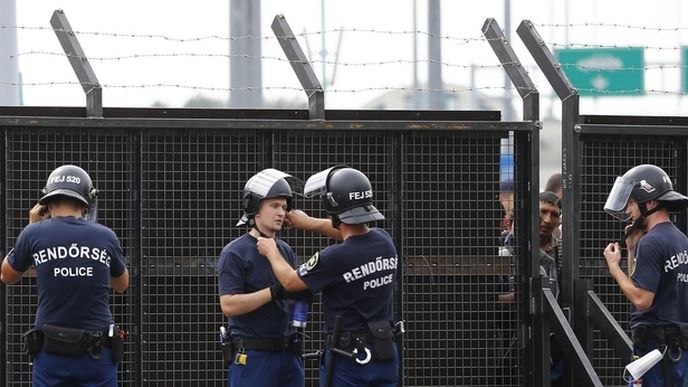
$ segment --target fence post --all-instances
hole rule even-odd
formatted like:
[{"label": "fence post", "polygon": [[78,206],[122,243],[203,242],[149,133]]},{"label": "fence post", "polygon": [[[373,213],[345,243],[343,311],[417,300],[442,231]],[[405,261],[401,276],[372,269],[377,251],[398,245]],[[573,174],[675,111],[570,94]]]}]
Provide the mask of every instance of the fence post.
[{"label": "fence post", "polygon": [[63,11],[61,10],[56,10],[51,18],[50,22],[65,53],[86,95],[86,116],[90,118],[103,118],[102,97],[102,89],[90,64]]},{"label": "fence post", "polygon": [[562,102],[562,149],[563,203],[563,246],[562,279],[560,279],[561,291],[560,301],[563,309],[567,308],[573,313],[574,286],[573,282],[579,275],[578,267],[579,251],[577,244],[579,232],[576,226],[580,218],[578,205],[579,201],[578,162],[578,149],[574,139],[575,135],[574,128],[578,119],[579,95],[566,76],[559,65],[530,21],[524,20],[517,29],[518,34],[559,97]]},{"label": "fence post", "polygon": [[[7,232],[8,226],[6,205],[7,203],[7,179],[6,174],[7,169],[6,165],[7,151],[6,147],[7,141],[7,129],[3,128],[0,132],[2,135],[2,142],[0,145],[0,163],[5,167],[0,170],[0,213],[5,214],[6,220],[0,230],[0,242],[1,256],[4,258],[7,252]],[[6,301],[6,286],[0,284],[0,346],[3,350],[0,353],[0,385],[6,385],[7,381],[7,374],[8,364],[6,355],[7,327],[7,321],[5,316],[7,316]]]},{"label": "fence post", "polygon": [[517,29],[517,33],[562,102],[562,161],[563,195],[562,199],[563,225],[562,274],[559,280],[561,288],[559,301],[564,312],[568,314],[567,318],[579,337],[587,337],[593,333],[578,331],[586,329],[587,325],[581,327],[575,326],[575,321],[579,320],[575,306],[574,282],[579,279],[579,264],[580,250],[578,245],[580,232],[577,226],[580,220],[580,191],[578,151],[575,128],[579,118],[579,95],[550,51],[534,27],[533,23],[528,20],[523,20]]},{"label": "fence post", "polygon": [[533,313],[532,307],[535,311],[542,310],[542,297],[537,296],[540,292],[541,284],[533,281],[539,277],[539,234],[537,228],[539,224],[539,203],[537,195],[539,191],[539,130],[542,126],[539,120],[539,93],[496,20],[492,18],[487,18],[482,28],[483,33],[509,78],[523,100],[523,120],[534,122],[538,128],[530,133],[528,141],[518,141],[521,145],[523,158],[519,166],[519,176],[524,187],[517,192],[525,192],[524,200],[516,200],[517,203],[523,203],[523,212],[524,216],[520,216],[521,220],[529,219],[522,223],[523,227],[526,252],[525,275],[532,280],[527,282],[530,288],[526,291],[530,296],[522,301],[521,309],[529,328],[533,330],[530,338],[526,339],[527,345],[527,358],[530,363],[528,369],[533,370],[534,374],[528,375],[530,384],[537,386],[542,385],[542,378],[549,378],[549,369],[542,369],[540,359],[543,353],[549,353],[548,339],[543,339],[546,326],[543,313]]},{"label": "fence post", "polygon": [[284,52],[308,97],[309,113],[309,119],[314,120],[325,120],[324,94],[324,90],[296,39],[288,23],[283,15],[278,15],[273,19],[272,28]]}]

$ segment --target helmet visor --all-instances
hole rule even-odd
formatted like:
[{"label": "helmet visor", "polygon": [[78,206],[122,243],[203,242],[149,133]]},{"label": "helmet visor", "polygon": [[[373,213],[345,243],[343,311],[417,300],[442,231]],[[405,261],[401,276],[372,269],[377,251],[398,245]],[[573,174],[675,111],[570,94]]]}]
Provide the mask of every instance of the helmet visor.
[{"label": "helmet visor", "polygon": [[98,205],[97,200],[94,199],[89,205],[87,210],[85,214],[84,215],[84,219],[92,223],[97,223],[98,221]]},{"label": "helmet visor", "polygon": [[617,177],[604,206],[604,210],[610,215],[620,220],[625,221],[630,219],[630,214],[625,212],[633,187],[633,182],[627,180],[622,177]]},{"label": "helmet visor", "polygon": [[335,169],[341,168],[341,166],[335,166],[317,173],[308,178],[305,184],[304,189],[304,196],[307,198],[312,198],[318,196],[324,195],[327,190],[327,181],[329,176],[331,172]]},{"label": "helmet visor", "polygon": [[283,179],[288,183],[293,193],[298,195],[303,189],[303,182],[291,175],[275,169],[270,168],[262,171],[255,175],[246,183],[245,190],[253,193],[260,197],[266,197],[273,186],[278,180]]}]

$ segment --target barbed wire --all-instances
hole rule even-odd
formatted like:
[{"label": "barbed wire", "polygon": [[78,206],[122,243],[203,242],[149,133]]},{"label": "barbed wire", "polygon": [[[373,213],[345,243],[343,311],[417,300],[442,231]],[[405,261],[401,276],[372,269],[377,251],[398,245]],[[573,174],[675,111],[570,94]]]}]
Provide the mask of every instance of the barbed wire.
[{"label": "barbed wire", "polygon": [[[58,81],[36,82],[14,82],[0,81],[0,86],[31,87],[75,85],[92,87],[99,86],[102,88],[123,89],[167,88],[172,88],[202,91],[220,91],[224,92],[239,91],[244,91],[248,92],[261,90],[272,91],[276,90],[283,91],[292,91],[303,92],[303,88],[291,86],[273,86],[251,87],[224,87],[160,83],[139,84],[127,85],[105,84],[81,83],[77,81]],[[326,89],[328,93],[357,93],[379,91],[429,92],[456,93],[462,93],[493,90],[515,90],[522,89],[530,91],[533,89],[526,87],[484,86],[480,87],[454,88],[400,87],[384,86],[378,87],[346,88],[338,88],[334,87]]]},{"label": "barbed wire", "polygon": [[[241,91],[245,92],[258,91],[284,91],[303,92],[303,88],[292,86],[233,87],[226,87],[191,85],[168,83],[155,83],[126,85],[81,83],[77,81],[18,82],[0,81],[0,86],[27,87],[74,86],[99,86],[105,89],[139,89],[172,88],[186,90],[221,92]],[[515,91],[520,89],[528,91],[533,91],[530,87],[498,86],[489,86],[458,88],[398,87],[388,86],[353,88],[340,88],[334,87],[326,89],[326,93],[356,93],[390,91],[436,93],[465,93],[491,91]],[[684,96],[688,95],[686,91],[653,89],[643,89],[603,90],[591,88],[575,88],[580,93],[587,93],[586,96],[598,95],[617,96],[636,96],[646,94],[677,96]]]},{"label": "barbed wire", "polygon": [[[0,57],[0,60],[10,61],[17,57],[38,55],[57,56],[98,61],[115,61],[135,59],[157,58],[180,57],[203,57],[212,58],[235,59],[268,60],[277,61],[287,63],[305,63],[300,60],[291,60],[282,57],[268,56],[255,56],[244,54],[191,53],[157,53],[135,54],[117,56],[97,57],[87,57],[71,54],[66,54],[62,52],[34,50],[20,53],[4,57]],[[316,59],[309,62],[315,64],[337,65],[353,67],[377,66],[397,64],[430,63],[449,67],[453,67],[465,69],[476,68],[498,68],[511,65],[518,65],[518,62],[505,62],[504,64],[484,65],[470,64],[472,65],[465,65],[429,59],[420,59],[416,60],[402,59],[396,59],[366,62],[349,62]]]},{"label": "barbed wire", "polygon": [[[0,60],[9,61],[25,56],[38,56],[42,55],[84,59],[95,61],[114,61],[153,58],[187,57],[194,58],[201,57],[231,59],[268,60],[289,63],[304,63],[299,60],[290,60],[282,57],[270,56],[255,56],[243,54],[238,55],[211,53],[195,53],[189,52],[167,53],[156,53],[134,54],[115,56],[91,57],[85,57],[72,54],[66,54],[62,52],[33,50],[0,58]],[[423,64],[438,64],[444,66],[465,69],[494,69],[509,66],[520,66],[521,62],[505,62],[501,64],[483,65],[473,64],[467,65],[429,59],[419,59],[415,60],[405,59],[395,59],[365,62],[351,62],[315,59],[308,62],[312,64],[322,64],[349,67],[384,66],[389,65],[422,63]],[[666,64],[652,65],[637,67],[633,66],[613,68],[606,66],[593,66],[562,62],[561,67],[568,68],[570,67],[590,71],[636,71],[657,70],[688,69],[688,65]]]},{"label": "barbed wire", "polygon": [[[73,30],[55,29],[51,27],[41,26],[0,25],[0,29],[32,30],[58,32],[70,32],[79,35],[103,36],[120,38],[149,39],[154,38],[181,43],[196,42],[207,40],[219,40],[223,41],[244,40],[244,39],[269,40],[281,38],[285,38],[287,36],[256,36],[252,35],[230,36],[210,35],[186,38],[174,37],[162,34],[152,33],[127,33]],[[391,35],[418,35],[440,39],[460,42],[466,44],[474,42],[483,42],[492,40],[480,35],[473,37],[458,37],[450,35],[441,35],[419,30],[402,30],[398,31],[390,30],[364,29],[358,28],[337,28],[327,30],[304,32],[293,35],[296,37],[301,37],[316,36],[324,34],[341,33],[345,32],[356,33],[378,34]]]}]

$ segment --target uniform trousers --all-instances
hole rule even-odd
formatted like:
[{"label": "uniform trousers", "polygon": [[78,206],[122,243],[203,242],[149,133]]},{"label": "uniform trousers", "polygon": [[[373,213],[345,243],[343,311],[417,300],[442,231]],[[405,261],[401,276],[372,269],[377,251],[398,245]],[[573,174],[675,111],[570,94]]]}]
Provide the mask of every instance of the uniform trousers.
[{"label": "uniform trousers", "polygon": [[94,359],[88,354],[80,356],[73,356],[48,353],[42,350],[34,357],[32,374],[34,387],[58,387],[62,386],[105,387],[117,387],[117,364],[113,361],[111,349],[103,347],[100,359]]},{"label": "uniform trousers", "polygon": [[[333,363],[334,368],[331,387],[395,387],[398,385],[399,367],[399,358],[397,349],[395,343],[394,354],[394,358],[388,361],[371,361],[366,364],[359,364],[354,359],[348,358],[339,354],[335,354],[326,349],[323,359],[325,359],[329,356],[335,356]],[[325,360],[320,364],[320,387],[325,387],[326,377]]]},{"label": "uniform trousers", "polygon": [[[668,361],[669,367],[668,371],[671,378],[673,387],[688,387],[688,352],[679,350],[670,353],[674,360],[680,356],[679,360],[675,362],[669,359]],[[662,359],[641,377],[643,387],[662,387],[666,386],[665,377],[664,363],[667,359]],[[640,357],[657,348],[657,342],[648,342],[648,349],[644,351],[640,351],[634,347],[634,354]],[[665,356],[669,355],[670,350],[667,349]],[[662,347],[659,351],[663,351]]]},{"label": "uniform trousers", "polygon": [[235,387],[283,387],[288,386],[299,387],[303,387],[305,383],[305,377],[303,360],[297,352],[291,350],[275,351],[246,350],[246,364],[238,364],[232,361],[229,371],[228,386]]}]

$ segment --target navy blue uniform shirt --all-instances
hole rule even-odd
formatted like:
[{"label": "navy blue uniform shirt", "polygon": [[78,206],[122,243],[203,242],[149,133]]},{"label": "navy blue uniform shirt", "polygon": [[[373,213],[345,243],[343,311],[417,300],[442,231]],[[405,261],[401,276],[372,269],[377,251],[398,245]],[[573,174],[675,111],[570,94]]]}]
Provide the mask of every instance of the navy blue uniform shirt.
[{"label": "navy blue uniform shirt", "polygon": [[[219,296],[227,295],[251,293],[276,284],[277,280],[272,272],[269,261],[257,252],[257,238],[247,233],[226,245],[220,254],[218,270],[219,274]],[[286,300],[271,301],[250,313],[229,318],[230,332],[231,337],[254,338],[276,338],[290,335],[293,331],[289,323],[291,317],[288,305]],[[277,246],[282,255],[293,268],[295,265],[295,255],[289,246],[277,238]]]},{"label": "navy blue uniform shirt", "polygon": [[72,217],[55,217],[28,225],[19,235],[13,251],[8,257],[8,262],[14,270],[24,272],[34,265],[36,272],[36,280],[38,288],[38,306],[35,324],[36,328],[41,328],[44,323],[67,327],[79,328],[91,331],[104,331],[113,321],[109,305],[110,277],[118,277],[123,274],[126,268],[120,243],[115,233],[105,226]]},{"label": "navy blue uniform shirt", "polygon": [[327,332],[333,329],[335,315],[342,315],[342,331],[361,332],[368,330],[366,322],[381,320],[393,321],[392,310],[392,295],[395,285],[395,277],[398,261],[396,249],[390,236],[384,229],[371,228],[367,234],[351,236],[339,244],[330,246],[312,257],[298,269],[299,276],[313,293],[322,291],[322,302]]},{"label": "navy blue uniform shirt", "polygon": [[655,294],[653,304],[647,309],[641,312],[632,306],[631,319],[631,328],[643,325],[654,325],[683,324],[688,323],[688,239],[671,221],[658,224],[641,238],[636,249],[636,265],[631,277],[636,285]]}]

